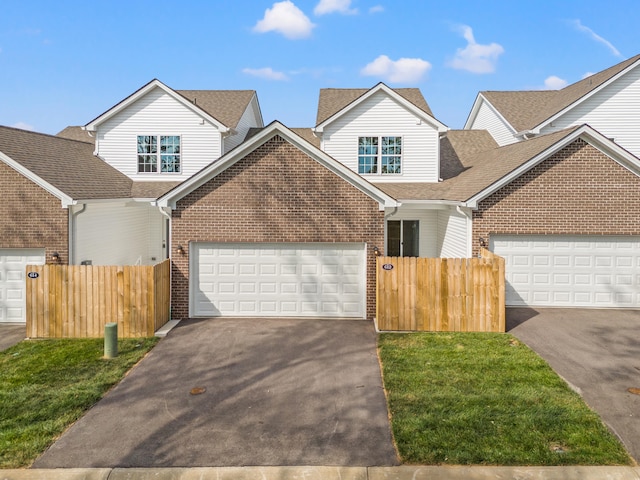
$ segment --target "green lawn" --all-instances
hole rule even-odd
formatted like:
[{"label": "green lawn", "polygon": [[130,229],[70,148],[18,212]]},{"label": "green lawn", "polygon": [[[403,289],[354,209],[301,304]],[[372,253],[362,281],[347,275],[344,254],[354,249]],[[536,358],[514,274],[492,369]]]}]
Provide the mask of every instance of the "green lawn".
[{"label": "green lawn", "polygon": [[392,429],[403,462],[419,464],[552,465],[630,465],[631,460],[622,446],[603,424],[599,417],[530,349],[508,334],[427,333],[393,334],[387,333],[379,336],[379,349],[392,420]]},{"label": "green lawn", "polygon": [[156,344],[157,338],[118,340],[119,357],[109,360],[102,359],[104,348],[103,339],[71,340],[40,340],[24,341],[0,353],[0,468],[16,468],[28,466],[71,424],[102,397],[107,390],[112,386]]}]

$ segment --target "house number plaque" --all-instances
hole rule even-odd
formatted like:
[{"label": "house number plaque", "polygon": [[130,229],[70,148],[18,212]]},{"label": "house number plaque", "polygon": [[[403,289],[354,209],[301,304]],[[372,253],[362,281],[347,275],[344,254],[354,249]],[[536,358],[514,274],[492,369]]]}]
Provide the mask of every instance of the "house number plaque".
[{"label": "house number plaque", "polygon": [[28,272],[27,274],[28,278],[33,279],[37,279],[39,277],[39,273],[35,272]]},{"label": "house number plaque", "polygon": [[382,267],[385,270],[391,270],[395,267],[391,264],[383,264]]}]

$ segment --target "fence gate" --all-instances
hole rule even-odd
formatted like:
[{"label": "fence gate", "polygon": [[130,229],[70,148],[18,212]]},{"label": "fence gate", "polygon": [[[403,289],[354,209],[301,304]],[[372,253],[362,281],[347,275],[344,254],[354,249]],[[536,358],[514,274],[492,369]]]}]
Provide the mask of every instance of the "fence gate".
[{"label": "fence gate", "polygon": [[105,323],[118,322],[118,336],[124,338],[153,336],[156,331],[169,320],[170,290],[170,260],[151,266],[89,266],[67,265],[28,265],[26,282],[27,336],[33,338],[80,338],[103,337]]},{"label": "fence gate", "polygon": [[426,258],[404,257],[377,257],[377,325],[380,330],[399,331],[505,332],[505,266],[504,259],[483,248],[480,258]]}]

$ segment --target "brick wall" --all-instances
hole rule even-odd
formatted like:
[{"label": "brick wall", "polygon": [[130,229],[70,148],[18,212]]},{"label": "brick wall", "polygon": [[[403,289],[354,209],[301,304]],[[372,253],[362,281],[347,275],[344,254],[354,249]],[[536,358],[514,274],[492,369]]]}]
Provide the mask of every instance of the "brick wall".
[{"label": "brick wall", "polygon": [[0,211],[0,248],[45,248],[46,259],[47,263],[52,263],[52,252],[58,252],[60,256],[60,263],[68,263],[68,210],[61,207],[61,201],[37,185],[0,161],[0,192],[2,192],[3,207]]},{"label": "brick wall", "polygon": [[[335,175],[279,136],[275,136],[219,175],[181,200],[173,213],[172,228],[173,261],[172,300],[172,316],[177,319],[186,318],[188,314],[188,243],[193,242],[364,242],[368,243],[367,274],[367,319],[375,316],[375,259],[372,248],[377,245],[382,251],[384,239],[384,212],[379,211],[378,203]],[[187,251],[184,256],[177,254],[175,248],[182,244]]]},{"label": "brick wall", "polygon": [[488,240],[493,234],[504,234],[569,235],[573,234],[596,235],[640,235],[640,178],[583,140],[578,139],[536,167],[482,201],[473,215],[473,253],[477,256],[480,236]]}]

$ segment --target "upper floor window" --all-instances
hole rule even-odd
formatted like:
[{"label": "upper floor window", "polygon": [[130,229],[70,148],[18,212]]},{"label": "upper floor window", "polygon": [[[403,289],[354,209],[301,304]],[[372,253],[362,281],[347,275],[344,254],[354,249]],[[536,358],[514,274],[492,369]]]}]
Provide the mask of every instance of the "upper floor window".
[{"label": "upper floor window", "polygon": [[363,174],[401,174],[402,145],[402,137],[392,136],[382,136],[380,137],[359,137],[358,142],[358,173]]},{"label": "upper floor window", "polygon": [[153,173],[157,172],[164,173],[180,173],[180,136],[165,136],[145,135],[147,136],[137,136],[138,173]]}]

